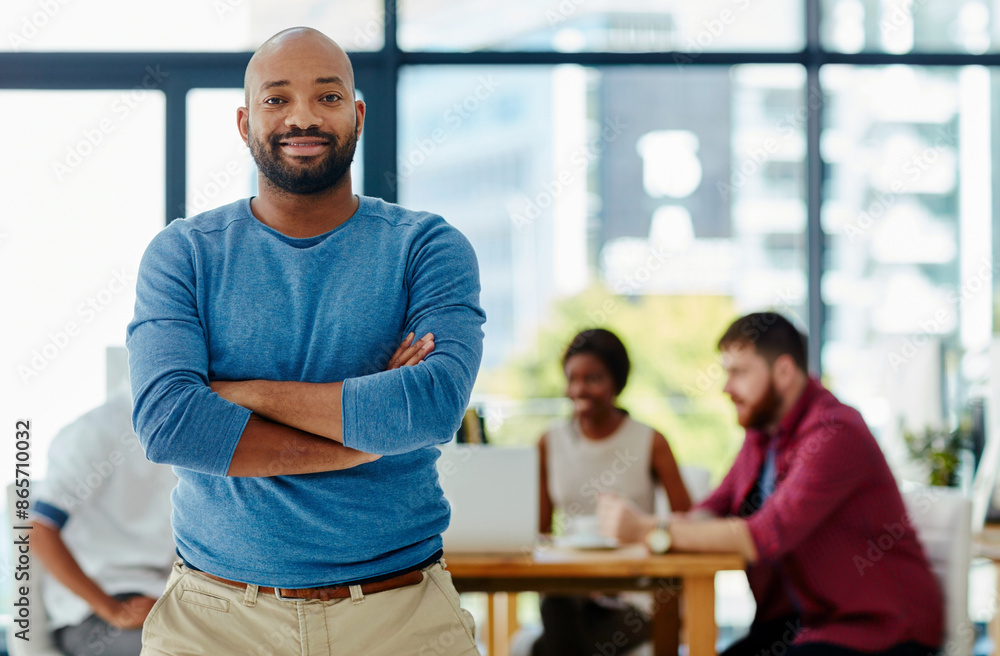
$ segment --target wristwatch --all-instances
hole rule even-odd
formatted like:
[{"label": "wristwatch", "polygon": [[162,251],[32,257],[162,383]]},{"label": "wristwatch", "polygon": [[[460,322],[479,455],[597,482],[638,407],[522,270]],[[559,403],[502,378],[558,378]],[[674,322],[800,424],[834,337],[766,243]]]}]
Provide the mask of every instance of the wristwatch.
[{"label": "wristwatch", "polygon": [[663,554],[669,551],[672,543],[672,539],[669,530],[669,519],[659,519],[654,529],[648,533],[645,539],[646,545],[653,554]]}]

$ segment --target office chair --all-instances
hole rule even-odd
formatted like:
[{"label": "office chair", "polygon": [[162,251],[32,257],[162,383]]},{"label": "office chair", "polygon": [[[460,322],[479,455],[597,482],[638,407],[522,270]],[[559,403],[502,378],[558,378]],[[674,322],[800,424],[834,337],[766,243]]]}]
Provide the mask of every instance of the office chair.
[{"label": "office chair", "polygon": [[972,502],[957,489],[940,487],[916,487],[904,490],[902,494],[910,519],[943,592],[945,616],[945,632],[942,652],[952,656],[969,656],[972,652],[974,632],[970,622],[968,609],[969,575],[972,546],[971,523]]}]

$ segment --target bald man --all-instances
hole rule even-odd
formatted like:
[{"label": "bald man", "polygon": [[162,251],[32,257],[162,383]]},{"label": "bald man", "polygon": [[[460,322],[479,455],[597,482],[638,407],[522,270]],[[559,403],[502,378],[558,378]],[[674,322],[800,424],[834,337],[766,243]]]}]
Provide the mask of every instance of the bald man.
[{"label": "bald man", "polygon": [[180,481],[173,494],[173,528],[180,560],[144,627],[143,654],[181,656],[192,654],[476,654],[471,616],[463,609],[441,557],[441,534],[449,522],[449,509],[436,478],[437,444],[449,441],[460,424],[480,364],[483,338],[477,260],[466,238],[437,215],[412,211],[352,192],[350,165],[364,124],[365,104],[356,99],[351,61],[337,44],[313,29],[297,28],[274,35],[253,55],[246,72],[246,106],[237,109],[237,127],[258,166],[259,195],[169,225],[150,243],[139,269],[135,312],[127,337],[134,402],[133,423],[149,460],[173,465]]}]

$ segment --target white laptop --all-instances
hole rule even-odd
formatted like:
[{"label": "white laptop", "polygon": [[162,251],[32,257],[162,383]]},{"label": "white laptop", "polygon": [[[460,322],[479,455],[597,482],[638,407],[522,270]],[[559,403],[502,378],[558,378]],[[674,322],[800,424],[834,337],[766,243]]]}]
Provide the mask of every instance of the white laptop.
[{"label": "white laptop", "polygon": [[536,540],[538,525],[538,452],[534,447],[501,447],[484,445],[449,444],[441,447],[442,454],[437,463],[441,487],[451,506],[451,523],[443,537],[445,553],[530,553]]}]

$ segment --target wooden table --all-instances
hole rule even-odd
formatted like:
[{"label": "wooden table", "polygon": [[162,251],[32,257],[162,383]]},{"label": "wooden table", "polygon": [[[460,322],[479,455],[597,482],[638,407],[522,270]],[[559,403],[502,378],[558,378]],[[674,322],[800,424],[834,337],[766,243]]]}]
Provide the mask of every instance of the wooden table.
[{"label": "wooden table", "polygon": [[546,593],[571,593],[641,591],[652,593],[654,599],[653,636],[655,656],[677,656],[679,641],[679,597],[684,595],[686,627],[690,656],[713,656],[716,640],[714,577],[717,571],[745,569],[745,561],[739,554],[696,554],[672,553],[652,557],[641,545],[610,551],[575,551],[543,549],[520,555],[446,554],[445,560],[459,592],[512,592],[535,591]]}]

